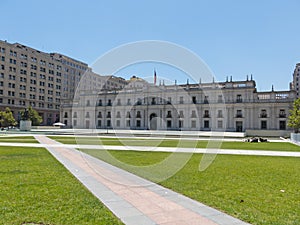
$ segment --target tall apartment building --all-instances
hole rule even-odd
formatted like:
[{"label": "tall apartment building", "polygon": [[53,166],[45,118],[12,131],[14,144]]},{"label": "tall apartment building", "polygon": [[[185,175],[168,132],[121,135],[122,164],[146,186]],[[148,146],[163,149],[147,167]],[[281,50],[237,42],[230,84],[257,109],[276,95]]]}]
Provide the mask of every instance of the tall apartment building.
[{"label": "tall apartment building", "polygon": [[[93,73],[86,63],[79,61],[58,53],[46,53],[18,43],[9,43],[5,41],[0,41],[0,111],[6,107],[10,107],[16,119],[20,120],[20,110],[24,109],[30,106],[36,110],[43,118],[43,125],[50,125],[60,120],[60,106],[62,101],[72,102],[78,84],[82,77],[88,82],[95,84],[94,80],[107,80],[107,77]],[[123,85],[122,83],[126,83],[123,78],[111,77],[108,88]],[[85,76],[86,70],[89,75]]]},{"label": "tall apartment building", "polygon": [[296,92],[296,97],[299,98],[300,96],[300,63],[297,63],[294,70],[293,77],[292,87]]}]

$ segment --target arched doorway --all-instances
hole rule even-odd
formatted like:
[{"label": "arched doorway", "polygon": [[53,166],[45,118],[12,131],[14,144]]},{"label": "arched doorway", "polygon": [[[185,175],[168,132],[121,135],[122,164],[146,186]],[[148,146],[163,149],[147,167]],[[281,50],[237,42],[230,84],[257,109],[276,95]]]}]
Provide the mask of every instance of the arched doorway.
[{"label": "arched doorway", "polygon": [[157,114],[153,113],[151,114],[150,115],[150,130],[157,130]]}]

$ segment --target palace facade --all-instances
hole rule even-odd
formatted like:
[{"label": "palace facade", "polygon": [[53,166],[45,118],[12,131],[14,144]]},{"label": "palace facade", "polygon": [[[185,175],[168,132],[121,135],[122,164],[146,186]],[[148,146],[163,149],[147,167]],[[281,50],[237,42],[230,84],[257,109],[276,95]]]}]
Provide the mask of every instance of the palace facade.
[{"label": "palace facade", "polygon": [[68,125],[68,127],[90,129],[123,129],[178,130],[207,131],[232,131],[243,132],[248,129],[251,130],[287,130],[287,120],[289,112],[296,97],[295,90],[283,91],[276,91],[272,90],[267,92],[257,92],[255,80],[217,82],[179,85],[156,85],[150,84],[141,79],[135,78],[120,90],[82,90],[74,99],[73,104],[63,105],[61,113],[62,122]]}]

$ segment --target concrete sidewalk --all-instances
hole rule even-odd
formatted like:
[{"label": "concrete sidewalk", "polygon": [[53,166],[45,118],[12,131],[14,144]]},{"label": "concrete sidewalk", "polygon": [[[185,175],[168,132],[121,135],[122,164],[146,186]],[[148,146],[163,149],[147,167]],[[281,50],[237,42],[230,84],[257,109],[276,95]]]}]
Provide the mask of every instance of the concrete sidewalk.
[{"label": "concrete sidewalk", "polygon": [[126,224],[139,225],[155,224],[168,225],[184,224],[215,225],[244,225],[249,224],[230,216],[170,190],[106,163],[77,150],[66,147],[55,141],[44,136],[34,136],[40,143],[44,144],[51,154],[59,161],[84,185],[120,219]]}]

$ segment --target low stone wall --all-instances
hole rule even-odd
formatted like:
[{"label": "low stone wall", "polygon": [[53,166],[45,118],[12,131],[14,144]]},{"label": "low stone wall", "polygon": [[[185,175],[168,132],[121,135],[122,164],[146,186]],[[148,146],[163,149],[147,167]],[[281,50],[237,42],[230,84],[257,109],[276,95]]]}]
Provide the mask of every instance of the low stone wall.
[{"label": "low stone wall", "polygon": [[299,145],[300,143],[300,134],[298,133],[291,133],[291,142],[295,143]]},{"label": "low stone wall", "polygon": [[289,137],[291,133],[291,131],[287,130],[247,130],[245,131],[246,135],[247,136],[251,136],[268,137]]}]

